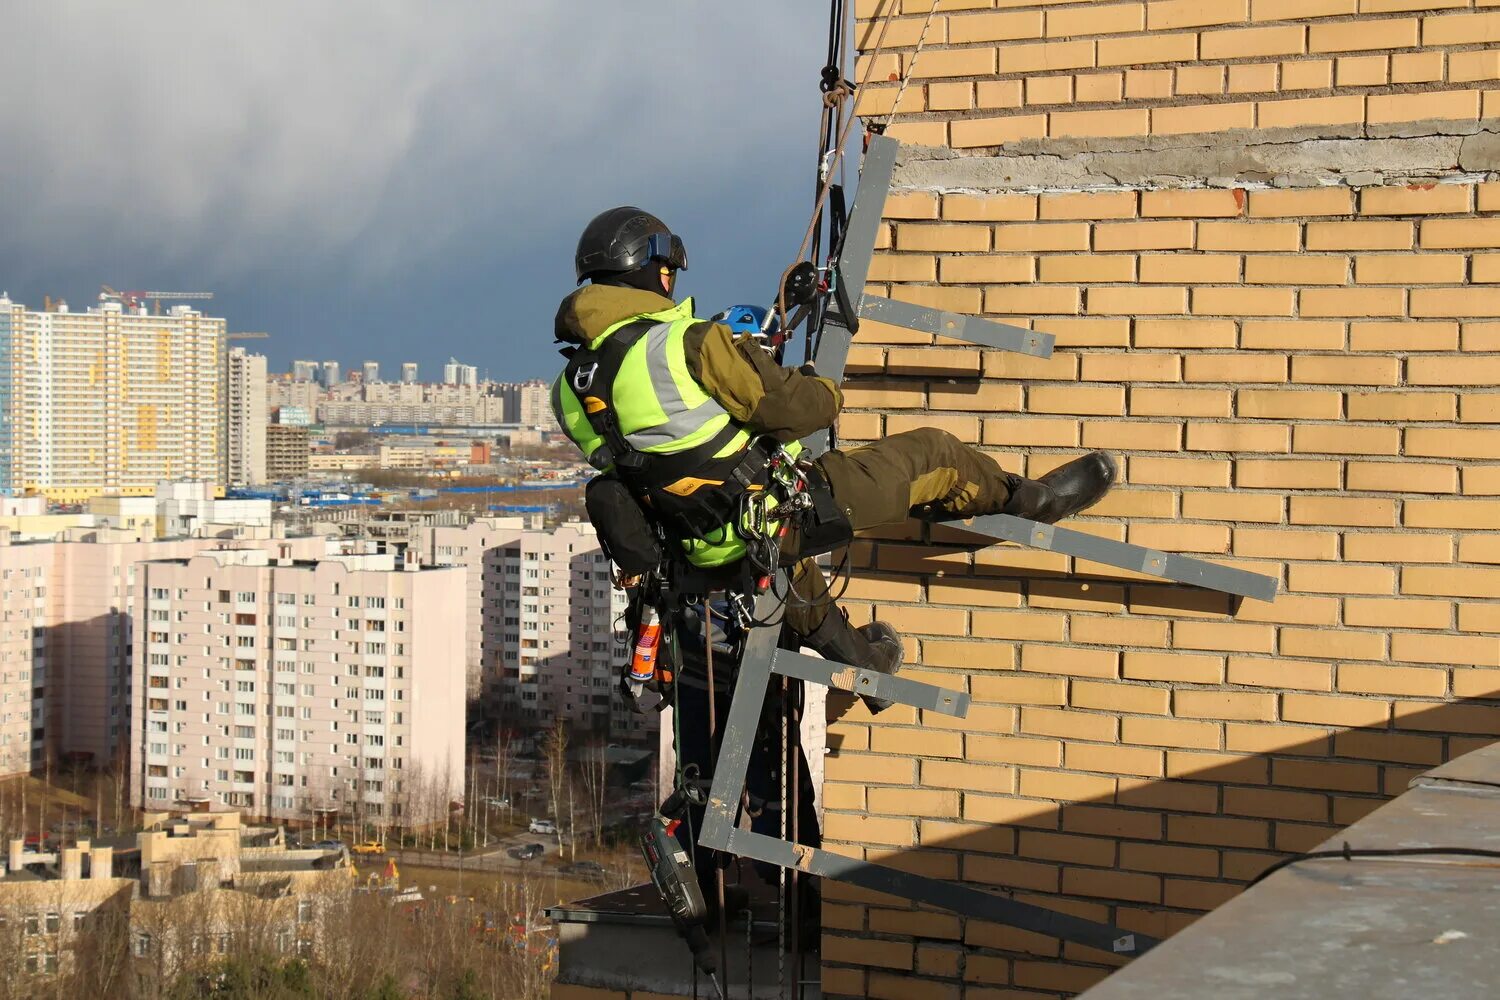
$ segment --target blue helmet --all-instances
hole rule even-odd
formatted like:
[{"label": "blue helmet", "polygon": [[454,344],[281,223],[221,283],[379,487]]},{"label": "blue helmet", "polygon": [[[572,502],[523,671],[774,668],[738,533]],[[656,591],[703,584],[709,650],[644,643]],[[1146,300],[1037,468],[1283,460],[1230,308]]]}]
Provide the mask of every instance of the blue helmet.
[{"label": "blue helmet", "polygon": [[763,329],[768,311],[763,307],[752,305],[733,305],[713,316],[712,321],[726,324],[736,335],[749,334],[758,338],[779,332],[779,321],[774,316],[768,328]]}]

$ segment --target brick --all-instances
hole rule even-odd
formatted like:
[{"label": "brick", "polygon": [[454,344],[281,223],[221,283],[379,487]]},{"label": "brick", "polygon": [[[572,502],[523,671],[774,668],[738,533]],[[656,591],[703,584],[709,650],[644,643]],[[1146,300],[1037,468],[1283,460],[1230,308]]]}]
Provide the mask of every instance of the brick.
[{"label": "brick", "polygon": [[1321,593],[1364,594],[1393,594],[1395,590],[1395,575],[1392,569],[1382,566],[1357,566],[1315,563],[1311,564],[1294,564],[1288,567],[1288,590]]},{"label": "brick", "polygon": [[1203,222],[1197,226],[1197,249],[1204,251],[1248,251],[1255,252],[1278,251],[1292,251],[1300,249],[1300,226],[1295,223],[1210,222]]},{"label": "brick", "polygon": [[1158,904],[1162,899],[1162,880],[1152,875],[1127,872],[1065,867],[1063,871],[1063,892],[1072,895],[1093,896],[1114,900],[1119,899]]},{"label": "brick", "polygon": [[1028,830],[1020,833],[1017,854],[1030,859],[1058,861],[1089,865],[1112,866],[1115,861],[1115,843],[1098,838],[1083,837],[1046,831]]},{"label": "brick", "polygon": [[1435,219],[1422,220],[1420,224],[1420,242],[1424,249],[1449,249],[1490,248],[1500,246],[1500,219],[1483,218],[1457,220]]},{"label": "brick", "polygon": [[[981,80],[973,84],[976,95],[976,107],[982,109],[1012,109],[1021,107],[1023,102],[1022,80]],[[1041,131],[1045,132],[1045,123],[1041,122],[1038,127]]]},{"label": "brick", "polygon": [[1457,386],[1470,385],[1487,386],[1500,383],[1500,357],[1439,358],[1435,357],[1412,358],[1408,363],[1407,382],[1414,385]]},{"label": "brick", "polygon": [[986,382],[982,383],[933,383],[930,389],[927,404],[931,410],[957,410],[989,412],[1018,412],[1022,406],[1022,391],[1021,386]]},{"label": "brick", "polygon": [[1204,459],[1180,459],[1133,457],[1128,458],[1128,479],[1138,485],[1160,485],[1214,487],[1228,487],[1230,467],[1227,461]]},{"label": "brick", "polygon": [[1500,734],[1500,709],[1489,705],[1471,705],[1451,704],[1436,706],[1430,702],[1407,702],[1397,701],[1394,710],[1396,728],[1449,733],[1472,733],[1490,735]]},{"label": "brick", "polygon": [[[1362,284],[1461,284],[1464,280],[1468,264],[1467,259],[1460,255],[1426,254],[1390,254],[1375,256],[1362,256],[1356,259],[1355,280]],[[1450,315],[1440,311],[1434,315]],[[1413,307],[1415,311],[1416,300],[1414,296]]]},{"label": "brick", "polygon": [[1086,305],[1087,313],[1095,315],[1153,315],[1186,313],[1188,306],[1187,288],[1170,286],[1152,287],[1111,286],[1107,287],[1093,287],[1088,290]]},{"label": "brick", "polygon": [[1235,463],[1235,481],[1238,486],[1248,488],[1299,489],[1338,489],[1342,484],[1341,468],[1337,461],[1256,460],[1242,459]]},{"label": "brick", "polygon": [[916,778],[916,763],[909,758],[872,756],[865,754],[841,753],[829,755],[826,760],[826,775],[831,782],[840,780],[870,783],[911,784]]},{"label": "brick", "polygon": [[869,275],[870,281],[906,281],[931,282],[937,280],[937,262],[935,258],[925,255],[901,254],[899,255],[879,255],[872,260]]},{"label": "brick", "polygon": [[1399,19],[1362,19],[1357,30],[1351,30],[1348,24],[1314,24],[1309,27],[1308,48],[1309,52],[1334,52],[1415,47],[1420,40],[1417,18]]},{"label": "brick", "polygon": [[1169,69],[1153,70],[1130,69],[1125,71],[1125,98],[1134,100],[1171,98],[1173,74]]},{"label": "brick", "polygon": [[[1123,382],[1174,382],[1180,380],[1181,356],[1160,354],[1089,354],[1081,357],[1081,380],[1086,381]],[[1176,428],[1163,425],[1134,425],[1140,432],[1149,435],[1157,433],[1165,434],[1174,439],[1178,437]],[[1104,425],[1095,425],[1084,430],[1086,438],[1089,430]],[[1175,444],[1161,450],[1171,450]]]},{"label": "brick", "polygon": [[[1095,43],[1091,41],[1066,41],[1008,45],[1000,48],[999,69],[1000,74],[1033,73],[1092,67],[1096,65],[1095,56]],[[1108,65],[1100,61],[1098,65]]]},{"label": "brick", "polygon": [[1249,755],[1203,752],[1168,751],[1167,756],[1167,775],[1173,778],[1207,780],[1256,784],[1265,784],[1269,779],[1269,765],[1267,761]]},{"label": "brick", "polygon": [[1226,815],[1282,820],[1300,820],[1325,823],[1329,818],[1330,803],[1326,796],[1312,793],[1266,788],[1244,788],[1226,787],[1223,809]]},{"label": "brick", "polygon": [[1410,313],[1412,317],[1476,317],[1483,318],[1500,314],[1500,288],[1476,288],[1448,289],[1414,289],[1411,293]]},{"label": "brick", "polygon": [[1475,51],[1455,52],[1448,54],[1448,81],[1452,83],[1484,81],[1500,78],[1500,50],[1490,48]]},{"label": "brick", "polygon": [[972,697],[977,701],[1019,705],[1044,705],[1061,706],[1066,704],[1066,679],[1059,678],[1018,675],[1003,672],[991,675],[977,676],[970,679]]},{"label": "brick", "polygon": [[1350,325],[1350,349],[1356,351],[1456,351],[1459,346],[1459,324],[1445,322],[1355,322]]},{"label": "brick", "polygon": [[877,788],[868,789],[869,812],[898,816],[945,817],[957,818],[960,810],[960,797],[957,790],[898,788]]},{"label": "brick", "polygon": [[1105,6],[1089,5],[1086,9],[1064,10],[1051,10],[1047,11],[1045,32],[1048,37],[1113,34],[1142,31],[1145,27],[1145,8],[1142,3]]},{"label": "brick", "polygon": [[1500,695],[1500,671],[1488,670],[1454,670],[1453,675],[1453,693],[1455,697],[1470,698],[1484,698],[1493,699]]},{"label": "brick", "polygon": [[944,194],[942,202],[942,213],[944,218],[953,221],[1030,221],[1037,218],[1038,200],[1035,195],[1002,194],[985,196],[980,195]]},{"label": "brick", "polygon": [[891,374],[914,375],[937,375],[941,374],[972,375],[979,373],[979,352],[975,350],[958,350],[924,347],[920,348],[891,348],[886,355],[886,367]]},{"label": "brick", "polygon": [[1451,465],[1423,464],[1408,462],[1397,463],[1389,462],[1350,462],[1346,469],[1346,487],[1352,491],[1378,491],[1409,493],[1456,493],[1459,488],[1458,467]]},{"label": "brick", "polygon": [[[940,267],[943,283],[970,283],[987,284],[1026,283],[1034,279],[1035,258],[1030,257],[1000,256],[979,256],[943,257],[934,262]],[[905,280],[932,280],[919,278]],[[878,279],[872,273],[872,280]],[[861,333],[865,324],[861,323]]]},{"label": "brick", "polygon": [[1400,316],[1406,313],[1406,292],[1400,288],[1326,288],[1304,289],[1299,298],[1301,315],[1309,317],[1349,317]]},{"label": "brick", "polygon": [[1123,97],[1123,74],[1118,72],[1112,73],[1086,74],[1075,77],[1075,100],[1080,103],[1113,103],[1121,101]]},{"label": "brick", "polygon": [[1295,310],[1296,293],[1291,289],[1240,287],[1198,287],[1193,290],[1192,309],[1195,314],[1251,316],[1291,316]]},{"label": "brick", "polygon": [[[1493,637],[1463,636],[1419,635],[1407,633],[1394,633],[1392,637],[1391,655],[1393,660],[1418,663],[1429,663],[1447,666],[1460,665],[1480,667],[1500,667],[1500,639]],[[1437,676],[1428,683],[1437,690],[1412,690],[1392,693],[1437,696],[1444,693],[1446,675],[1440,670],[1421,672]]]},{"label": "brick", "polygon": [[1193,552],[1226,553],[1229,547],[1230,531],[1226,525],[1201,525],[1145,523],[1129,525],[1128,542],[1155,549],[1171,548],[1176,551]]},{"label": "brick", "polygon": [[1144,283],[1234,283],[1239,281],[1240,269],[1240,257],[1233,255],[1155,254],[1143,255],[1140,259],[1140,281]]},{"label": "brick", "polygon": [[1415,184],[1404,186],[1364,188],[1360,194],[1360,213],[1364,215],[1416,215],[1464,213],[1470,211],[1474,188],[1473,184]]},{"label": "brick", "polygon": [[1106,223],[1094,226],[1093,250],[1100,251],[1190,249],[1193,245],[1193,223],[1188,221],[1154,221],[1152,222]]},{"label": "brick", "polygon": [[1134,346],[1138,348],[1232,348],[1236,346],[1235,327],[1233,321],[1222,321],[1191,319],[1141,319],[1135,323]]},{"label": "brick", "polygon": [[1500,254],[1477,254],[1472,257],[1470,281],[1476,284],[1500,282]]},{"label": "brick", "polygon": [[1145,191],[1141,197],[1141,216],[1148,217],[1187,218],[1192,217],[1236,217],[1244,213],[1245,196],[1243,191],[1226,189],[1182,190],[1168,190]]},{"label": "brick", "polygon": [[1031,418],[1018,418],[1014,419],[997,418],[984,420],[983,439],[985,444],[1004,445],[1026,445],[1042,447],[1076,447],[1079,442],[1079,426],[1077,420],[1047,420]]},{"label": "brick", "polygon": [[1291,320],[1246,320],[1241,325],[1240,347],[1246,349],[1271,350],[1343,350],[1345,346],[1344,324],[1339,321]]},{"label": "brick", "polygon": [[1191,423],[1187,429],[1187,451],[1237,452],[1286,452],[1290,450],[1291,437],[1290,428],[1285,425],[1205,423]]},{"label": "brick", "polygon": [[972,734],[967,737],[967,761],[974,761],[1048,767],[1059,766],[1062,760],[1062,744],[1056,740],[1030,739],[1012,736],[987,736]]},{"label": "brick", "polygon": [[1263,102],[1258,105],[1258,125],[1262,128],[1288,128],[1313,125],[1357,124],[1364,121],[1364,98],[1356,96],[1337,96],[1333,97],[1304,98]]},{"label": "brick", "polygon": [[1348,417],[1353,420],[1410,421],[1454,421],[1457,415],[1457,395],[1445,392],[1382,392],[1370,393],[1350,392],[1347,399]]},{"label": "brick", "polygon": [[1204,59],[1235,59],[1285,55],[1299,55],[1305,51],[1305,27],[1301,25],[1272,26],[1207,32],[1200,37],[1200,56]]},{"label": "brick", "polygon": [[871,732],[871,750],[876,753],[906,754],[927,757],[963,757],[963,738],[962,733],[887,727],[883,728],[877,727]]},{"label": "brick", "polygon": [[1073,99],[1073,77],[1063,76],[1028,77],[1025,82],[1025,99],[1027,104],[1064,104],[1071,103]]},{"label": "brick", "polygon": [[1118,674],[1119,653],[1112,650],[1079,649],[1062,646],[1045,646],[1027,642],[1023,647],[1021,666],[1023,671],[1097,678],[1115,678]]},{"label": "brick", "polygon": [[964,252],[985,251],[990,248],[992,230],[986,226],[897,224],[896,229],[897,247],[903,251]]},{"label": "brick", "polygon": [[1374,527],[1393,526],[1395,521],[1395,503],[1391,500],[1367,498],[1295,496],[1291,498],[1290,521],[1294,524],[1337,525]]},{"label": "brick", "polygon": [[1174,494],[1167,491],[1155,491],[1115,488],[1091,511],[1098,516],[1147,518],[1169,518],[1175,516]]},{"label": "brick", "polygon": [[1232,94],[1251,93],[1266,93],[1275,91],[1278,72],[1276,64],[1237,64],[1228,67],[1228,92]]},{"label": "brick", "polygon": [[1452,627],[1453,607],[1449,602],[1406,599],[1349,598],[1344,601],[1344,619],[1347,624],[1358,626],[1430,629],[1447,629]]},{"label": "brick", "polygon": [[1234,532],[1233,553],[1237,556],[1256,558],[1287,559],[1309,559],[1330,560],[1338,557],[1338,535],[1332,532],[1237,527]]},{"label": "brick", "polygon": [[1252,0],[1252,20],[1258,21],[1302,19],[1356,13],[1358,0]]},{"label": "brick", "polygon": [[1278,658],[1231,656],[1228,663],[1227,680],[1232,684],[1256,687],[1329,691],[1332,685],[1332,673],[1330,664]]},{"label": "brick", "polygon": [[1289,725],[1285,722],[1275,725],[1244,723],[1225,723],[1225,746],[1231,751],[1261,754],[1309,755],[1322,757],[1331,752],[1331,741],[1326,731],[1313,727]]},{"label": "brick", "polygon": [[1014,224],[997,226],[995,233],[995,249],[1000,250],[1053,251],[1087,250],[1089,246],[1089,228],[1086,224],[1062,222],[1058,223]]},{"label": "brick", "polygon": [[1147,7],[1147,25],[1150,31],[1240,23],[1249,18],[1249,0],[1157,0]]},{"label": "brick", "polygon": [[1384,634],[1320,629],[1302,629],[1284,628],[1280,634],[1280,653],[1294,657],[1325,658],[1339,660],[1383,660],[1385,656],[1385,638]]},{"label": "brick", "polygon": [[821,955],[828,962],[911,970],[913,966],[913,945],[909,942],[845,937],[824,933],[821,940]]},{"label": "brick", "polygon": [[1399,358],[1378,356],[1354,357],[1346,355],[1294,355],[1291,359],[1291,380],[1296,383],[1330,385],[1379,385],[1394,386],[1400,383],[1401,365]]},{"label": "brick", "polygon": [[1466,604],[1459,604],[1459,627],[1464,631],[1483,632],[1500,634],[1500,604],[1493,603],[1483,604]]},{"label": "brick", "polygon": [[913,80],[959,77],[986,76],[994,74],[996,70],[996,50],[992,48],[965,48],[942,50],[926,50],[911,68],[910,75]]},{"label": "brick", "polygon": [[1173,697],[1173,713],[1178,717],[1229,720],[1250,720],[1273,721],[1276,716],[1276,695],[1233,691],[1212,691],[1178,690]]},{"label": "brick", "polygon": [[1363,698],[1353,698],[1337,696],[1287,693],[1282,698],[1281,716],[1284,721],[1347,727],[1368,727],[1385,725],[1390,718],[1391,708],[1389,702]]},{"label": "brick", "polygon": [[1245,261],[1245,280],[1247,284],[1312,285],[1342,285],[1348,280],[1349,258],[1345,256],[1322,255],[1282,256],[1261,256],[1251,255]]},{"label": "brick", "polygon": [[1074,708],[1092,709],[1127,713],[1139,715],[1168,715],[1170,693],[1167,689],[1109,683],[1073,681],[1069,704]]},{"label": "brick", "polygon": [[1181,621],[1175,626],[1174,641],[1178,648],[1194,650],[1215,650],[1271,653],[1275,647],[1275,630],[1270,626],[1231,622]]},{"label": "brick", "polygon": [[1214,132],[1230,129],[1247,129],[1253,127],[1255,106],[1248,102],[1163,108],[1154,108],[1151,112],[1151,131],[1155,134],[1185,134]]},{"label": "brick", "polygon": [[1371,792],[1379,790],[1379,770],[1375,765],[1324,761],[1272,759],[1272,781],[1276,784],[1295,787],[1360,792]]},{"label": "brick", "polygon": [[1016,772],[1013,768],[954,761],[922,760],[921,765],[921,783],[926,786],[1008,794],[1015,792]]},{"label": "brick", "polygon": [[1175,81],[1175,92],[1178,96],[1191,95],[1219,95],[1225,91],[1225,68],[1221,66],[1186,65],[1177,67]]},{"label": "brick", "polygon": [[887,130],[890,137],[909,145],[933,146],[939,147],[944,145],[948,132],[946,123],[939,121],[915,121],[907,119],[898,121]]},{"label": "brick", "polygon": [[1423,43],[1428,46],[1441,45],[1463,45],[1500,40],[1500,14],[1463,14],[1459,15],[1435,16],[1425,18],[1423,25]]},{"label": "brick", "polygon": [[1071,625],[1071,642],[1085,644],[1147,646],[1165,647],[1168,643],[1168,623],[1164,621],[1128,619],[1117,617],[1088,617],[1076,616]]},{"label": "brick", "polygon": [[1260,494],[1228,495],[1199,493],[1191,493],[1183,495],[1183,517],[1190,519],[1219,520],[1241,522],[1280,523],[1284,518],[1283,503],[1280,497]]},{"label": "brick", "polygon": [[1198,37],[1196,33],[1166,34],[1142,37],[1099,39],[1096,64],[1101,67],[1116,66],[1138,66],[1159,63],[1176,63],[1196,60]]},{"label": "brick", "polygon": [[1192,844],[1203,844],[1232,847],[1264,848],[1269,846],[1269,823],[1256,820],[1201,816],[1167,816],[1168,837],[1171,841]]},{"label": "brick", "polygon": [[1062,801],[1086,801],[1112,798],[1115,790],[1115,778],[1103,776],[1023,769],[1020,773],[1019,794],[1026,797]]},{"label": "brick", "polygon": [[1046,136],[1046,115],[1027,115],[996,118],[976,118],[955,120],[948,124],[950,144],[956,148],[972,148],[996,146],[1031,139],[1040,139]]},{"label": "brick", "polygon": [[1500,564],[1500,534],[1486,532],[1477,534],[1468,534],[1461,536],[1459,554],[1461,561],[1468,563]]},{"label": "brick", "polygon": [[1046,314],[1074,314],[1079,311],[1081,300],[1080,290],[1076,286],[1046,285],[1024,287],[993,287],[984,290],[984,311],[988,313],[1029,315]]},{"label": "brick", "polygon": [[1453,560],[1453,541],[1450,535],[1382,532],[1378,533],[1351,533],[1344,536],[1344,557],[1347,561],[1393,563],[1447,563]]},{"label": "brick", "polygon": [[973,83],[959,82],[929,83],[927,90],[927,106],[930,111],[966,111],[975,108],[975,91]]},{"label": "brick", "polygon": [[1333,83],[1333,61],[1325,59],[1314,59],[1280,63],[1282,89],[1288,91],[1322,89],[1330,88]]},{"label": "brick", "polygon": [[1373,56],[1340,57],[1336,62],[1336,84],[1340,87],[1363,86],[1380,86],[1388,82],[1389,72],[1389,60],[1385,55]]},{"label": "brick", "polygon": [[[1063,255],[1059,256],[1044,256],[1039,259],[1039,279],[1043,282],[1127,282],[1136,280],[1136,258],[1129,255]],[[1003,258],[975,258],[976,260],[1007,259]]]},{"label": "brick", "polygon": [[1390,732],[1372,732],[1365,730],[1352,730],[1335,734],[1334,740],[1335,754],[1341,757],[1390,761],[1400,763],[1423,764],[1433,765],[1439,763],[1444,759],[1441,740],[1424,737]]},{"label": "brick", "polygon": [[1172,389],[1129,387],[1129,410],[1132,415],[1149,416],[1226,417],[1231,414],[1231,392],[1226,389]]},{"label": "brick", "polygon": [[[1433,82],[1441,81],[1444,76],[1444,53],[1437,51],[1431,52],[1403,53],[1394,54],[1391,58],[1391,82],[1395,84]],[[1458,83],[1457,78],[1453,77],[1450,72],[1449,79]]]},{"label": "brick", "polygon": [[[1403,222],[1388,222],[1359,221],[1355,222],[1311,222],[1307,224],[1306,241],[1308,250],[1366,250],[1371,249],[1408,250],[1413,247],[1413,225]],[[1423,222],[1424,228],[1435,223]]]},{"label": "brick", "polygon": [[1411,527],[1465,528],[1492,529],[1500,522],[1500,501],[1466,500],[1409,500],[1405,505],[1404,523]]},{"label": "brick", "polygon": [[1136,216],[1136,193],[1132,191],[1112,192],[1078,192],[1040,195],[1039,218],[1046,220],[1062,220],[1132,218]]},{"label": "brick", "polygon": [[949,42],[958,43],[993,41],[1004,41],[1042,37],[1044,24],[1042,13],[1037,10],[1011,13],[969,14],[947,18]]},{"label": "brick", "polygon": [[1214,877],[1219,873],[1219,853],[1213,850],[1190,848],[1173,845],[1162,845],[1135,843],[1121,843],[1120,848],[1120,867],[1129,870],[1204,877]]},{"label": "brick", "polygon": [[1273,419],[1338,419],[1342,413],[1342,393],[1314,390],[1257,390],[1245,389],[1237,392],[1235,414],[1240,417],[1255,417]]},{"label": "brick", "polygon": [[1287,358],[1283,355],[1201,354],[1186,356],[1184,366],[1184,379],[1189,382],[1268,383],[1284,383],[1287,379]]},{"label": "brick", "polygon": [[1121,730],[1120,741],[1126,744],[1197,749],[1218,749],[1221,744],[1221,728],[1217,723],[1133,716],[1127,716],[1121,719]]}]

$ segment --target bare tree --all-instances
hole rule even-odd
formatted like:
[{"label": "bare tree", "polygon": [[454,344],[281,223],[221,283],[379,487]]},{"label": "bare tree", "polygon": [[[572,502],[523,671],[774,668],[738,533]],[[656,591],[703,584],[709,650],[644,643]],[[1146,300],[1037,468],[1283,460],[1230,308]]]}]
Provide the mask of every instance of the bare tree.
[{"label": "bare tree", "polygon": [[586,802],[586,819],[592,843],[601,844],[605,813],[606,786],[608,767],[607,747],[602,736],[594,736],[582,747],[578,767]]},{"label": "bare tree", "polygon": [[[545,735],[543,747],[543,759],[548,779],[553,821],[561,826],[561,803],[564,793],[571,792],[567,769],[568,733],[565,720],[559,716]],[[562,840],[559,832],[558,841],[558,854],[562,856]]]}]

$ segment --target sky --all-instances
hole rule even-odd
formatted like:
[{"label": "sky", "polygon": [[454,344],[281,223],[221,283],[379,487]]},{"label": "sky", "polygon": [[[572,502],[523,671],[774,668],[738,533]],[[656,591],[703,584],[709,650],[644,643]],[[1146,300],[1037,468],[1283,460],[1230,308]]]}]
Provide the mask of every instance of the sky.
[{"label": "sky", "polygon": [[501,381],[553,376],[561,363],[551,342],[558,301],[573,288],[572,253],[582,226],[602,209],[629,202],[657,213],[687,242],[691,266],[678,283],[706,315],[735,302],[766,302],[799,243],[811,209],[820,107],[817,76],[826,52],[827,5],[806,0],[685,0],[498,3],[493,0],[231,0],[113,0],[26,0],[6,6],[0,88],[0,290],[36,309],[49,294],[79,310],[97,301],[98,288],[214,291],[204,311],[228,318],[230,331],[266,331],[270,339],[250,342],[280,372],[295,358],[381,363],[386,378],[411,359],[433,380],[450,355]]}]

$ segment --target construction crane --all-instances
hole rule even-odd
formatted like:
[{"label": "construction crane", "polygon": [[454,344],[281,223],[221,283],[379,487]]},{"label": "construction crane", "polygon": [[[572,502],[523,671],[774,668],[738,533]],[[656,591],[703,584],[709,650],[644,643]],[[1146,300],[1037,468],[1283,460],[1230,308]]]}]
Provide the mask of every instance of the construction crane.
[{"label": "construction crane", "polygon": [[149,299],[153,305],[153,312],[156,316],[161,314],[160,304],[162,300],[208,300],[214,297],[213,292],[186,292],[135,290],[118,291],[107,285],[101,285],[101,299],[110,298],[117,299],[130,309],[140,306]]},{"label": "construction crane", "polygon": [[232,341],[237,340],[264,339],[269,338],[270,334],[266,332],[238,332],[226,334],[226,340]]}]

